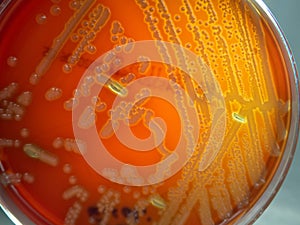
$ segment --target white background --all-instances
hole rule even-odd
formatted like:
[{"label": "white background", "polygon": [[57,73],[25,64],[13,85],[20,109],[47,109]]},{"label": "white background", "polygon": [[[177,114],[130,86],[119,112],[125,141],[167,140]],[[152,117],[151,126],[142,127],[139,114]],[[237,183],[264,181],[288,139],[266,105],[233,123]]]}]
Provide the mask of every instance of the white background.
[{"label": "white background", "polygon": [[[256,221],[255,225],[300,225],[300,150],[300,143],[298,143],[297,151],[292,165],[288,175],[282,187],[270,205],[260,218]],[[265,2],[269,7],[277,19],[283,30],[289,42],[297,63],[300,69],[300,0],[265,0]],[[4,214],[0,208],[0,225],[13,225]]]}]

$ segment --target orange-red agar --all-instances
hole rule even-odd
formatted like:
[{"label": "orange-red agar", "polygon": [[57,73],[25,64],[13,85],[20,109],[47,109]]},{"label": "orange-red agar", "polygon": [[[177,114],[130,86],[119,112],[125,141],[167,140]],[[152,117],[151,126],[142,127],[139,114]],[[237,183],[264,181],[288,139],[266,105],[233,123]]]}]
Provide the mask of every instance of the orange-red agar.
[{"label": "orange-red agar", "polygon": [[[38,2],[26,0],[12,4],[2,16],[0,24],[0,66],[1,70],[0,89],[0,156],[3,173],[18,173],[27,178],[29,173],[35,178],[28,183],[24,178],[18,183],[6,186],[7,192],[32,220],[39,224],[197,224],[217,224],[237,220],[259,197],[269,182],[284,152],[290,117],[290,92],[287,72],[277,41],[263,18],[246,1],[149,1],[145,0],[127,1],[49,1]],[[128,186],[112,182],[96,173],[85,161],[76,147],[72,124],[72,111],[70,107],[74,92],[81,77],[94,60],[116,46],[132,42],[152,39],[180,44],[197,54],[208,66],[219,83],[226,106],[226,132],[222,147],[211,165],[202,172],[190,164],[197,164],[197,153],[202,153],[211,130],[212,117],[208,100],[192,79],[184,80],[184,73],[176,67],[174,72],[180,86],[196,96],[192,100],[199,116],[200,126],[198,144],[190,161],[177,173],[169,179],[157,184],[142,187]],[[107,105],[97,112],[96,125],[101,139],[111,154],[123,162],[139,166],[152,164],[164,159],[165,153],[156,148],[148,152],[136,152],[119,143],[113,132],[107,137],[101,137],[100,132],[110,115],[109,111],[116,96],[109,88],[104,88],[98,97]],[[181,131],[179,114],[173,106],[162,100],[152,98],[141,105],[163,119],[168,127],[165,144],[170,151],[176,146]],[[167,65],[152,62],[145,71],[140,71],[142,63],[137,63],[120,70],[112,77],[126,88],[127,84],[122,82],[129,73],[135,74],[133,80],[149,76],[158,76],[168,78]],[[57,166],[52,166],[24,153],[23,146],[29,142],[60,158]],[[146,138],[150,133],[141,116],[136,123],[130,125],[133,132],[138,138]],[[94,35],[89,44],[82,42],[91,29]],[[100,20],[100,27],[94,30],[91,24]]]}]

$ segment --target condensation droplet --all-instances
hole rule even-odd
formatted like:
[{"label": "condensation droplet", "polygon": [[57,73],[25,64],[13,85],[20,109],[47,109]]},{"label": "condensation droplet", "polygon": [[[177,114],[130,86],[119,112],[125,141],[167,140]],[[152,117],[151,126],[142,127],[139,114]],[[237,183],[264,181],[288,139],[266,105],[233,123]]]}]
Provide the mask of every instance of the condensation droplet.
[{"label": "condensation droplet", "polygon": [[21,141],[17,139],[14,141],[14,147],[19,148],[21,145]]},{"label": "condensation droplet", "polygon": [[176,33],[181,33],[182,32],[181,28],[177,28],[176,31]]},{"label": "condensation droplet", "polygon": [[0,147],[13,147],[14,143],[15,142],[11,139],[6,139],[0,138]]},{"label": "condensation droplet", "polygon": [[60,15],[61,11],[61,8],[57,5],[52,5],[50,9],[50,11],[51,15],[56,16]]},{"label": "condensation droplet", "polygon": [[79,37],[78,34],[74,33],[76,34],[72,34],[71,39],[73,42],[78,42],[79,41]]},{"label": "condensation droplet", "polygon": [[155,12],[154,6],[153,8],[152,5],[149,9],[149,10],[151,13]]},{"label": "condensation droplet", "polygon": [[148,195],[149,193],[149,187],[148,186],[144,186],[142,189],[142,194],[144,195]]},{"label": "condensation droplet", "polygon": [[78,30],[78,34],[82,36],[84,36],[88,34],[88,31],[86,29],[80,28]]},{"label": "condensation droplet", "polygon": [[34,182],[35,181],[35,177],[31,174],[26,172],[26,173],[23,174],[23,179],[25,182],[30,184]]},{"label": "condensation droplet", "polygon": [[113,35],[111,38],[112,43],[113,42],[117,42],[119,38],[117,35]]},{"label": "condensation droplet", "polygon": [[63,138],[60,137],[56,137],[58,138],[55,138],[52,144],[52,146],[56,149],[63,147],[64,143],[64,142]]},{"label": "condensation droplet", "polygon": [[61,89],[56,87],[51,87],[53,88],[48,89],[45,94],[45,96],[46,100],[51,101],[53,101],[59,99],[62,95],[62,91]]},{"label": "condensation droplet", "polygon": [[41,13],[39,14],[37,14],[35,19],[38,24],[44,24],[47,20],[47,16],[45,14]]},{"label": "condensation droplet", "polygon": [[95,105],[95,111],[97,112],[101,112],[105,110],[107,106],[105,102],[101,102]]},{"label": "condensation droplet", "polygon": [[101,103],[100,102],[100,98],[97,96],[93,96],[91,99],[91,103],[94,105]]},{"label": "condensation droplet", "polygon": [[[120,45],[116,45],[114,48],[114,51],[117,52],[121,52],[122,48],[123,49]],[[126,47],[128,44],[127,42],[127,44]],[[131,43],[131,42],[130,41],[130,43]]]},{"label": "condensation droplet", "polygon": [[124,186],[123,189],[124,193],[128,194],[129,193],[131,192],[131,188],[128,186]]},{"label": "condensation droplet", "polygon": [[186,49],[187,48],[191,48],[192,47],[191,42],[190,44],[189,42],[185,44]]},{"label": "condensation droplet", "polygon": [[103,194],[104,193],[106,189],[104,185],[100,185],[98,188],[98,192],[101,194]]},{"label": "condensation droplet", "polygon": [[81,23],[83,27],[88,27],[89,25],[89,21],[85,20],[83,21],[81,22],[83,23]]},{"label": "condensation droplet", "polygon": [[22,120],[22,116],[18,114],[17,113],[14,117],[15,120],[17,121],[21,121]]},{"label": "condensation droplet", "polygon": [[76,10],[80,8],[80,2],[78,0],[74,0],[69,3],[69,7],[74,10]]},{"label": "condensation droplet", "polygon": [[41,77],[36,73],[34,73],[30,76],[29,80],[30,84],[35,85],[38,83]]},{"label": "condensation droplet", "polygon": [[95,53],[97,49],[96,48],[94,45],[88,45],[85,50],[89,53],[91,54]]},{"label": "condensation droplet", "polygon": [[72,66],[69,64],[64,64],[63,67],[63,72],[68,73],[70,73],[72,70]]},{"label": "condensation droplet", "polygon": [[123,35],[120,39],[120,41],[121,45],[125,45],[127,42],[127,38],[124,36]]},{"label": "condensation droplet", "polygon": [[71,173],[72,171],[72,166],[69,164],[65,164],[63,167],[63,172],[67,174]]},{"label": "condensation droplet", "polygon": [[101,65],[101,69],[103,72],[107,72],[109,70],[110,66],[109,65],[104,63],[104,64]]},{"label": "condensation droplet", "polygon": [[120,58],[118,58],[114,60],[113,63],[114,65],[119,66],[121,63],[122,62]]},{"label": "condensation droplet", "polygon": [[9,173],[3,172],[5,173],[0,174],[0,183],[5,186],[9,185],[10,184],[15,184],[20,183],[22,175],[18,173]]},{"label": "condensation droplet", "polygon": [[133,193],[133,198],[137,199],[140,198],[141,195],[140,192],[136,191]]},{"label": "condensation droplet", "polygon": [[69,177],[69,183],[73,185],[77,183],[77,177],[73,175]]},{"label": "condensation droplet", "polygon": [[32,101],[33,96],[32,92],[28,91],[24,91],[26,92],[22,92],[17,98],[17,103],[21,105],[26,107],[30,105]]},{"label": "condensation droplet", "polygon": [[68,63],[70,63],[72,65],[76,64],[79,59],[80,58],[76,55],[73,55],[68,58]]},{"label": "condensation droplet", "polygon": [[14,56],[10,56],[7,58],[7,62],[8,66],[13,67],[15,67],[16,66],[18,62],[18,58]]},{"label": "condensation droplet", "polygon": [[176,21],[179,21],[181,19],[180,15],[176,14],[174,17],[175,22]]},{"label": "condensation droplet", "polygon": [[72,98],[70,99],[66,101],[65,101],[64,105],[64,109],[68,111],[70,111],[75,108],[78,104],[78,100],[74,98]]},{"label": "condensation droplet", "polygon": [[29,130],[26,128],[22,128],[20,131],[20,133],[21,137],[25,138],[29,137]]}]

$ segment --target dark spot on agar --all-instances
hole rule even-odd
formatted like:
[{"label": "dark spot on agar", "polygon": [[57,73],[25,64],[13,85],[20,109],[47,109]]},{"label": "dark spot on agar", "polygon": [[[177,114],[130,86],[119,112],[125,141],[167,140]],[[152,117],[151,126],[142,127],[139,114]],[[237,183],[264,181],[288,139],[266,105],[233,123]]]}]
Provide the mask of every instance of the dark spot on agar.
[{"label": "dark spot on agar", "polygon": [[143,214],[147,214],[147,209],[145,208],[142,210]]},{"label": "dark spot on agar", "polygon": [[123,207],[122,210],[122,214],[124,217],[128,217],[129,215],[132,211],[131,209],[127,207]]},{"label": "dark spot on agar", "polygon": [[87,212],[90,218],[93,221],[97,223],[101,222],[102,218],[102,217],[98,209],[98,207],[94,206],[90,206],[92,207],[88,207]]},{"label": "dark spot on agar", "polygon": [[112,212],[112,216],[115,218],[118,218],[118,209],[114,208]]},{"label": "dark spot on agar", "polygon": [[134,220],[137,221],[139,220],[139,212],[135,210],[133,212]]},{"label": "dark spot on agar", "polygon": [[99,215],[100,214],[97,207],[96,206],[92,206],[88,208],[87,211],[89,216]]}]

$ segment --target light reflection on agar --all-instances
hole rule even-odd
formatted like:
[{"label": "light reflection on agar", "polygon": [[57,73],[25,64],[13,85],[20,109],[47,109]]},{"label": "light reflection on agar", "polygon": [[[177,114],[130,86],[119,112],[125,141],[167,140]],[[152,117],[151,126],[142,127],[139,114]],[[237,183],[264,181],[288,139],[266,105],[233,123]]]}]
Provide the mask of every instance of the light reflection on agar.
[{"label": "light reflection on agar", "polygon": [[[0,92],[0,125],[12,124],[0,138],[0,161],[17,154],[22,162],[29,162],[26,171],[16,165],[16,174],[23,174],[21,179],[17,180],[18,185],[30,184],[33,192],[41,178],[40,171],[32,170],[34,164],[38,169],[51,166],[51,171],[60,171],[58,178],[65,186],[59,201],[70,204],[64,208],[64,218],[60,218],[66,225],[85,224],[88,217],[89,223],[108,224],[112,221],[130,224],[194,224],[193,217],[203,224],[217,224],[228,220],[237,211],[248,207],[251,202],[252,187],[258,190],[268,182],[268,159],[276,161],[282,153],[289,125],[287,119],[290,113],[289,96],[276,92],[286,84],[285,79],[280,85],[273,83],[268,49],[264,48],[265,41],[261,37],[271,40],[269,32],[257,16],[248,12],[248,3],[239,4],[235,2],[186,1],[170,3],[165,1],[158,1],[154,4],[146,0],[137,0],[128,4],[139,13],[139,19],[129,24],[115,12],[115,5],[109,2],[72,0],[68,2],[53,0],[54,5],[49,6],[40,14],[34,14],[32,20],[39,29],[59,20],[65,24],[56,35],[49,37],[47,50],[33,68],[25,68],[24,55],[9,51],[3,60],[9,71],[23,71],[17,75],[27,77],[19,82],[12,80],[2,85]],[[96,144],[90,144],[84,135],[78,137],[71,132],[70,115],[81,111],[77,125],[83,130],[87,131],[96,127],[97,138],[107,142],[114,154],[126,155],[128,149],[135,151],[142,149],[133,138],[138,133],[148,132],[152,144],[143,149],[145,154],[150,151],[152,146],[160,157],[154,170],[146,178],[140,175],[140,167],[125,163],[118,168],[112,163],[105,166],[100,174],[109,180],[105,179],[83,163],[84,158]],[[180,151],[173,154],[168,134],[173,129],[176,122],[180,123],[185,154],[188,160],[172,177],[173,166],[181,160]],[[151,101],[163,93],[172,93],[173,107],[179,115],[179,122],[175,118],[173,124],[156,117],[160,110],[170,110],[169,117],[174,113],[161,101],[159,107],[151,107]],[[156,40],[150,49],[144,47],[136,54],[143,37]],[[88,70],[88,74],[78,87],[71,82]],[[128,147],[114,151],[116,138]],[[106,55],[97,65],[93,64],[102,53]],[[140,93],[132,88],[136,83],[141,85]],[[187,53],[187,49],[198,56],[195,60]],[[10,182],[2,173],[2,184]],[[147,55],[154,48],[158,55]],[[45,121],[45,129],[40,124],[42,116]],[[150,157],[146,156],[139,161],[150,161]],[[51,76],[56,79],[48,85]],[[103,88],[99,93],[94,90],[99,87]],[[161,60],[159,65],[153,58]],[[42,141],[36,137],[41,134]],[[46,118],[46,114],[55,119]],[[282,72],[279,65],[278,74]],[[192,107],[196,112],[190,113]],[[193,115],[199,119],[192,120]],[[15,125],[18,129],[13,133]],[[38,54],[32,49],[33,55]],[[101,154],[92,160],[97,160]],[[53,131],[53,127],[60,128]]]}]

